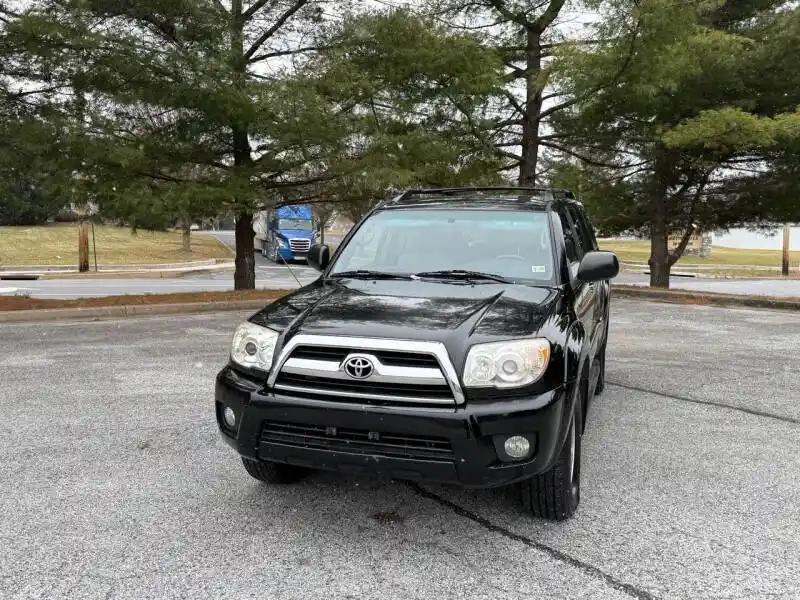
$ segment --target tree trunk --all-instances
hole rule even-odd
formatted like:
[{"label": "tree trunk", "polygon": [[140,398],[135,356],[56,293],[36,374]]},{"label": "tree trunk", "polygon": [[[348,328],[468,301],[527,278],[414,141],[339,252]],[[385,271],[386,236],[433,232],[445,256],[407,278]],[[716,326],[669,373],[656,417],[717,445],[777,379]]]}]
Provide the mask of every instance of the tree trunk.
[{"label": "tree trunk", "polygon": [[79,255],[78,268],[79,272],[89,272],[89,253],[88,230],[88,223],[79,223],[79,238],[78,245]]},{"label": "tree trunk", "polygon": [[[235,228],[235,242],[236,250],[234,280],[235,290],[255,289],[255,280],[254,231],[252,225],[253,213],[244,206],[240,205]],[[242,0],[231,0],[231,67],[233,75],[233,84],[236,89],[244,90],[246,83],[247,62],[244,50],[244,21],[242,9],[243,4]],[[251,165],[251,155],[247,123],[239,121],[231,124],[234,165],[239,168]]]},{"label": "tree trunk", "polygon": [[520,166],[519,181],[519,186],[534,186],[536,182],[537,167],[539,151],[539,118],[542,108],[542,91],[539,79],[541,72],[542,51],[540,34],[534,31],[528,31],[526,43],[526,92],[525,113],[522,117],[522,154]]},{"label": "tree trunk", "polygon": [[252,225],[253,215],[248,212],[240,212],[237,216],[235,228],[235,242],[236,250],[234,280],[234,286],[235,290],[255,289],[255,262],[254,231]]},{"label": "tree trunk", "polygon": [[651,227],[651,255],[649,260],[650,274],[650,287],[669,289],[670,284],[670,258],[668,248],[668,233],[666,219],[666,205],[663,198],[658,198],[653,203],[653,211]]},{"label": "tree trunk", "polygon": [[182,240],[182,251],[186,253],[191,253],[191,222],[189,218],[184,218],[181,220]]}]

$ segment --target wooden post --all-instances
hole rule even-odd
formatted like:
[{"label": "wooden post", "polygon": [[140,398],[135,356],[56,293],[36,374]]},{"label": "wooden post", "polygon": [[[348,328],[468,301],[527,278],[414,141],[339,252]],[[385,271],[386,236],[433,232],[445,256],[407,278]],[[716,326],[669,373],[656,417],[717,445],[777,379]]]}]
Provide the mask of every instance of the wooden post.
[{"label": "wooden post", "polygon": [[79,257],[78,266],[79,272],[89,272],[89,246],[88,237],[89,229],[87,223],[79,223],[79,232],[78,249]]},{"label": "wooden post", "polygon": [[790,250],[790,227],[789,223],[785,223],[783,231],[783,243],[782,266],[782,276],[789,276]]},{"label": "wooden post", "polygon": [[95,272],[99,271],[98,270],[97,260],[96,243],[94,227],[93,222],[91,227],[92,233],[92,241],[94,260]]}]

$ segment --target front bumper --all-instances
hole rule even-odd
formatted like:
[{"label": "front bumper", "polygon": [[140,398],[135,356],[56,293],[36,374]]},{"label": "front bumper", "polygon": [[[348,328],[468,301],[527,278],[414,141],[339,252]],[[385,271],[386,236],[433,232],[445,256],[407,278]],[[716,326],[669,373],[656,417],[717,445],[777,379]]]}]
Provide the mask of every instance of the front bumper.
[{"label": "front bumper", "polygon": [[[291,398],[268,392],[263,387],[226,366],[218,375],[216,385],[216,417],[224,440],[244,457],[349,473],[366,473],[402,479],[457,484],[467,487],[497,487],[531,477],[548,469],[554,461],[563,442],[568,395],[563,387],[538,396],[491,403],[468,403],[457,408],[439,409],[372,405]],[[521,462],[503,462],[502,440],[509,435],[525,435],[532,444],[532,454]],[[301,429],[317,432],[318,443],[299,443],[297,436],[275,437],[268,431]],[[236,412],[236,427],[229,428],[221,417],[226,406]],[[406,445],[399,453],[397,440]],[[382,439],[392,442],[381,447]],[[415,445],[410,452],[407,444]],[[437,451],[426,449],[426,444]]]},{"label": "front bumper", "polygon": [[293,251],[289,248],[279,248],[278,252],[281,259],[288,261],[307,261],[308,252]]}]

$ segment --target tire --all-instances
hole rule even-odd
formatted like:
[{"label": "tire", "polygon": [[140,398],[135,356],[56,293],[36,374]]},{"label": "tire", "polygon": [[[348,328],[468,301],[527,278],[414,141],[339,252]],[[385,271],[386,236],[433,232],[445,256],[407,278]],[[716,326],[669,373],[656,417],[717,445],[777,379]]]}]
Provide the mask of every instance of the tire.
[{"label": "tire", "polygon": [[270,243],[267,250],[267,256],[266,254],[267,259],[273,262],[278,263],[278,255],[277,244]]},{"label": "tire", "polygon": [[580,498],[581,416],[579,398],[576,406],[573,422],[555,465],[548,471],[518,484],[523,505],[533,516],[555,521],[563,521],[571,518],[577,509]]},{"label": "tire", "polygon": [[243,464],[247,472],[254,478],[265,483],[282,485],[296,482],[307,476],[311,472],[308,469],[301,467],[279,463],[259,461],[242,457]]}]

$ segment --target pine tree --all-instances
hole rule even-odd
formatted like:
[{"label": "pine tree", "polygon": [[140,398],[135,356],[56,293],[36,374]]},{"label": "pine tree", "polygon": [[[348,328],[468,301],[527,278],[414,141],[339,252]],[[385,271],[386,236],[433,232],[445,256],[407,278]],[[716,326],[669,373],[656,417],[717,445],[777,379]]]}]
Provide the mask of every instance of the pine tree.
[{"label": "pine tree", "polygon": [[[556,126],[560,136],[569,143],[569,159],[576,159],[583,169],[562,165],[558,180],[580,186],[590,208],[608,232],[647,228],[651,241],[651,286],[668,287],[670,271],[695,232],[743,222],[763,221],[791,213],[800,218],[797,196],[789,198],[797,186],[797,170],[792,170],[792,149],[797,147],[800,98],[800,79],[796,66],[800,57],[800,14],[787,2],[760,0],[705,0],[692,3],[676,3],[671,0],[653,0],[647,3],[615,0],[605,4],[609,10],[598,34],[605,41],[593,52],[574,52],[567,84],[576,100],[574,112],[561,114]],[[610,73],[620,73],[624,69],[617,86],[602,86]],[[670,250],[667,238],[676,234],[681,241]]]}]

